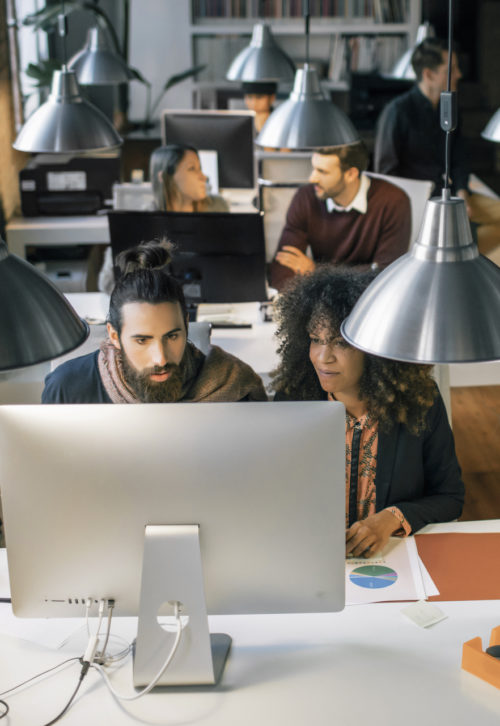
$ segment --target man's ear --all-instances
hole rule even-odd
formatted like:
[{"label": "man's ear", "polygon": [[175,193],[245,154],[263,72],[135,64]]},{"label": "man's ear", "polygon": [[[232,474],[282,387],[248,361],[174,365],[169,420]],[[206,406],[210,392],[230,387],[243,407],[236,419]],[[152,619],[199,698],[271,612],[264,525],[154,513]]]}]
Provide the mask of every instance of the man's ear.
[{"label": "man's ear", "polygon": [[345,179],[349,183],[351,183],[356,180],[360,177],[360,173],[358,168],[356,167],[350,167],[344,174]]},{"label": "man's ear", "polygon": [[107,324],[107,328],[108,336],[111,342],[117,349],[121,349],[121,346],[118,333],[112,325],[108,322]]},{"label": "man's ear", "polygon": [[431,86],[433,82],[435,77],[435,71],[430,68],[423,68],[422,71],[422,80],[426,85],[431,84]]}]

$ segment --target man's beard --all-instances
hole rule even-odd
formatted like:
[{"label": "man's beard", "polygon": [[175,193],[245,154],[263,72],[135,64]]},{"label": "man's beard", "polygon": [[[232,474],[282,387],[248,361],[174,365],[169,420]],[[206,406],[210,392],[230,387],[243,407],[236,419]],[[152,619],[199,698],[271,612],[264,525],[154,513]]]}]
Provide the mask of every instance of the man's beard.
[{"label": "man's beard", "polygon": [[[145,369],[139,372],[135,368],[130,362],[122,348],[121,352],[122,358],[123,374],[126,382],[142,403],[163,403],[176,402],[180,400],[182,395],[183,375],[184,370],[183,359],[179,365],[168,363],[163,366],[155,366],[151,368]],[[150,376],[164,373],[169,371],[170,375],[166,381],[155,381],[151,380]]]}]

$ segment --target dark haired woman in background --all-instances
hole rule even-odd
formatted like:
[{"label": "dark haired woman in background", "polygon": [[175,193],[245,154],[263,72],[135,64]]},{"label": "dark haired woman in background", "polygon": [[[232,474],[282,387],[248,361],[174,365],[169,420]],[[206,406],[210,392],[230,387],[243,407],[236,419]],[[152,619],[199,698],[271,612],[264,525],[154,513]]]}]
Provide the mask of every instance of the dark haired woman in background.
[{"label": "dark haired woman in background", "polygon": [[323,266],[311,274],[294,279],[287,287],[277,303],[281,362],[273,377],[277,400],[338,400],[346,406],[346,548],[348,554],[371,556],[385,545],[391,535],[409,535],[429,523],[456,519],[463,509],[464,487],[455,453],[454,442],[443,402],[428,366],[398,362],[364,353],[347,344],[340,334],[340,326],[376,273]]},{"label": "dark haired woman in background", "polygon": [[[189,145],[172,144],[159,147],[151,153],[149,169],[154,198],[153,208],[163,211],[190,212],[228,212],[229,208],[225,200],[219,196],[212,196],[207,194],[207,178],[202,172],[197,150]],[[111,248],[107,247],[105,254],[102,267],[99,274],[98,283],[99,290],[110,293],[114,285],[114,277]]]},{"label": "dark haired woman in background", "polygon": [[208,179],[202,172],[197,150],[192,146],[176,144],[157,147],[151,154],[149,171],[152,185],[156,208],[165,211],[198,212],[228,212],[229,208],[225,200],[219,196],[212,196],[207,194],[207,183]]}]

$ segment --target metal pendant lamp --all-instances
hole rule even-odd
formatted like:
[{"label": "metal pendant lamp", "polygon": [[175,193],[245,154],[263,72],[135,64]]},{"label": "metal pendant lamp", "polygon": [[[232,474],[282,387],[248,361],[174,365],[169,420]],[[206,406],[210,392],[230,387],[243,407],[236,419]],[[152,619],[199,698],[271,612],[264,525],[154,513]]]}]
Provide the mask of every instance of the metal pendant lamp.
[{"label": "metal pendant lamp", "polygon": [[486,139],[495,142],[500,143],[500,110],[499,108],[492,117],[483,131],[482,130],[481,136]]},{"label": "metal pendant lamp", "polygon": [[63,67],[62,71],[54,71],[51,93],[47,101],[34,112],[26,121],[12,146],[21,151],[36,153],[62,153],[88,151],[100,151],[118,147],[123,140],[103,113],[80,95],[75,73]]},{"label": "metal pendant lamp", "polygon": [[316,70],[312,68],[306,63],[303,69],[297,70],[293,89],[289,98],[274,110],[264,125],[256,140],[258,146],[278,149],[283,148],[307,150],[323,147],[350,144],[359,140],[359,135],[347,115],[324,97]]},{"label": "metal pendant lamp", "polygon": [[[441,198],[432,198],[427,203],[419,236],[408,253],[387,267],[366,290],[341,328],[343,337],[354,346],[372,354],[403,361],[426,363],[449,363],[500,360],[500,268],[480,254],[472,238],[464,201],[460,198],[452,198],[446,184]],[[455,127],[456,96],[449,91],[442,94],[442,127],[446,132],[446,179],[448,179],[450,133]],[[449,0],[449,41],[448,90],[451,75],[451,53],[452,0]]]},{"label": "metal pendant lamp", "polygon": [[[64,65],[62,70],[53,73],[51,92],[47,101],[31,114],[21,129],[13,145],[16,150],[34,153],[59,153],[100,151],[118,147],[124,142],[110,122],[102,112],[81,96],[75,73]],[[59,19],[59,35],[65,39],[67,30],[65,14],[60,14]]]},{"label": "metal pendant lamp", "polygon": [[426,39],[435,37],[435,29],[427,20],[418,27],[415,44],[407,50],[397,62],[389,74],[388,77],[396,79],[409,80],[416,80],[416,76],[411,63],[412,56],[415,49],[418,45]]},{"label": "metal pendant lamp", "polygon": [[278,149],[282,148],[308,150],[324,147],[350,144],[359,140],[359,135],[346,114],[324,97],[316,70],[309,66],[309,1],[305,0],[303,4],[305,23],[306,47],[306,62],[303,68],[296,71],[293,89],[289,98],[274,110],[264,125],[255,142],[259,146]]},{"label": "metal pendant lamp", "polygon": [[85,341],[89,333],[88,325],[80,319],[59,290],[51,283],[49,279],[30,264],[15,255],[10,254],[4,241],[0,241],[0,370],[7,370],[36,364],[62,355],[77,347]]},{"label": "metal pendant lamp", "polygon": [[82,85],[114,85],[128,82],[132,79],[133,75],[122,58],[116,53],[110,50],[103,30],[97,26],[88,30],[86,46],[68,61],[68,69],[75,71],[78,81]]},{"label": "metal pendant lamp", "polygon": [[293,81],[295,65],[291,59],[279,46],[276,42],[269,26],[264,23],[257,23],[253,28],[251,43],[240,52],[232,62],[226,75],[227,80],[244,82],[285,81]]},{"label": "metal pendant lamp", "polygon": [[397,260],[379,274],[362,296],[342,326],[342,336],[354,346],[372,354],[403,361],[424,363],[485,361],[500,359],[500,268],[480,254],[472,238],[464,200],[450,197],[449,190],[443,190],[443,197],[428,200],[419,236],[412,246],[411,251]]}]

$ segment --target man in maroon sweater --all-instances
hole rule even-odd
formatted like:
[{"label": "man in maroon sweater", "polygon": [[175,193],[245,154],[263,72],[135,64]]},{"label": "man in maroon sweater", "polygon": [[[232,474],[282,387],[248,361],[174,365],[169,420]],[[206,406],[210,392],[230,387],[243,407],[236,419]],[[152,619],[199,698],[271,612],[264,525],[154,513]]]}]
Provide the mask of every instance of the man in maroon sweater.
[{"label": "man in maroon sweater", "polygon": [[[316,263],[323,262],[352,265],[386,266],[408,250],[411,228],[411,209],[408,197],[400,188],[379,179],[371,178],[362,173],[367,168],[368,156],[364,143],[360,143],[317,150],[312,156],[312,172],[309,179],[310,183],[297,191],[291,202],[276,254],[271,266],[271,285],[279,290],[296,274],[306,274],[314,269]],[[312,249],[313,261],[305,253],[308,245]]]}]

